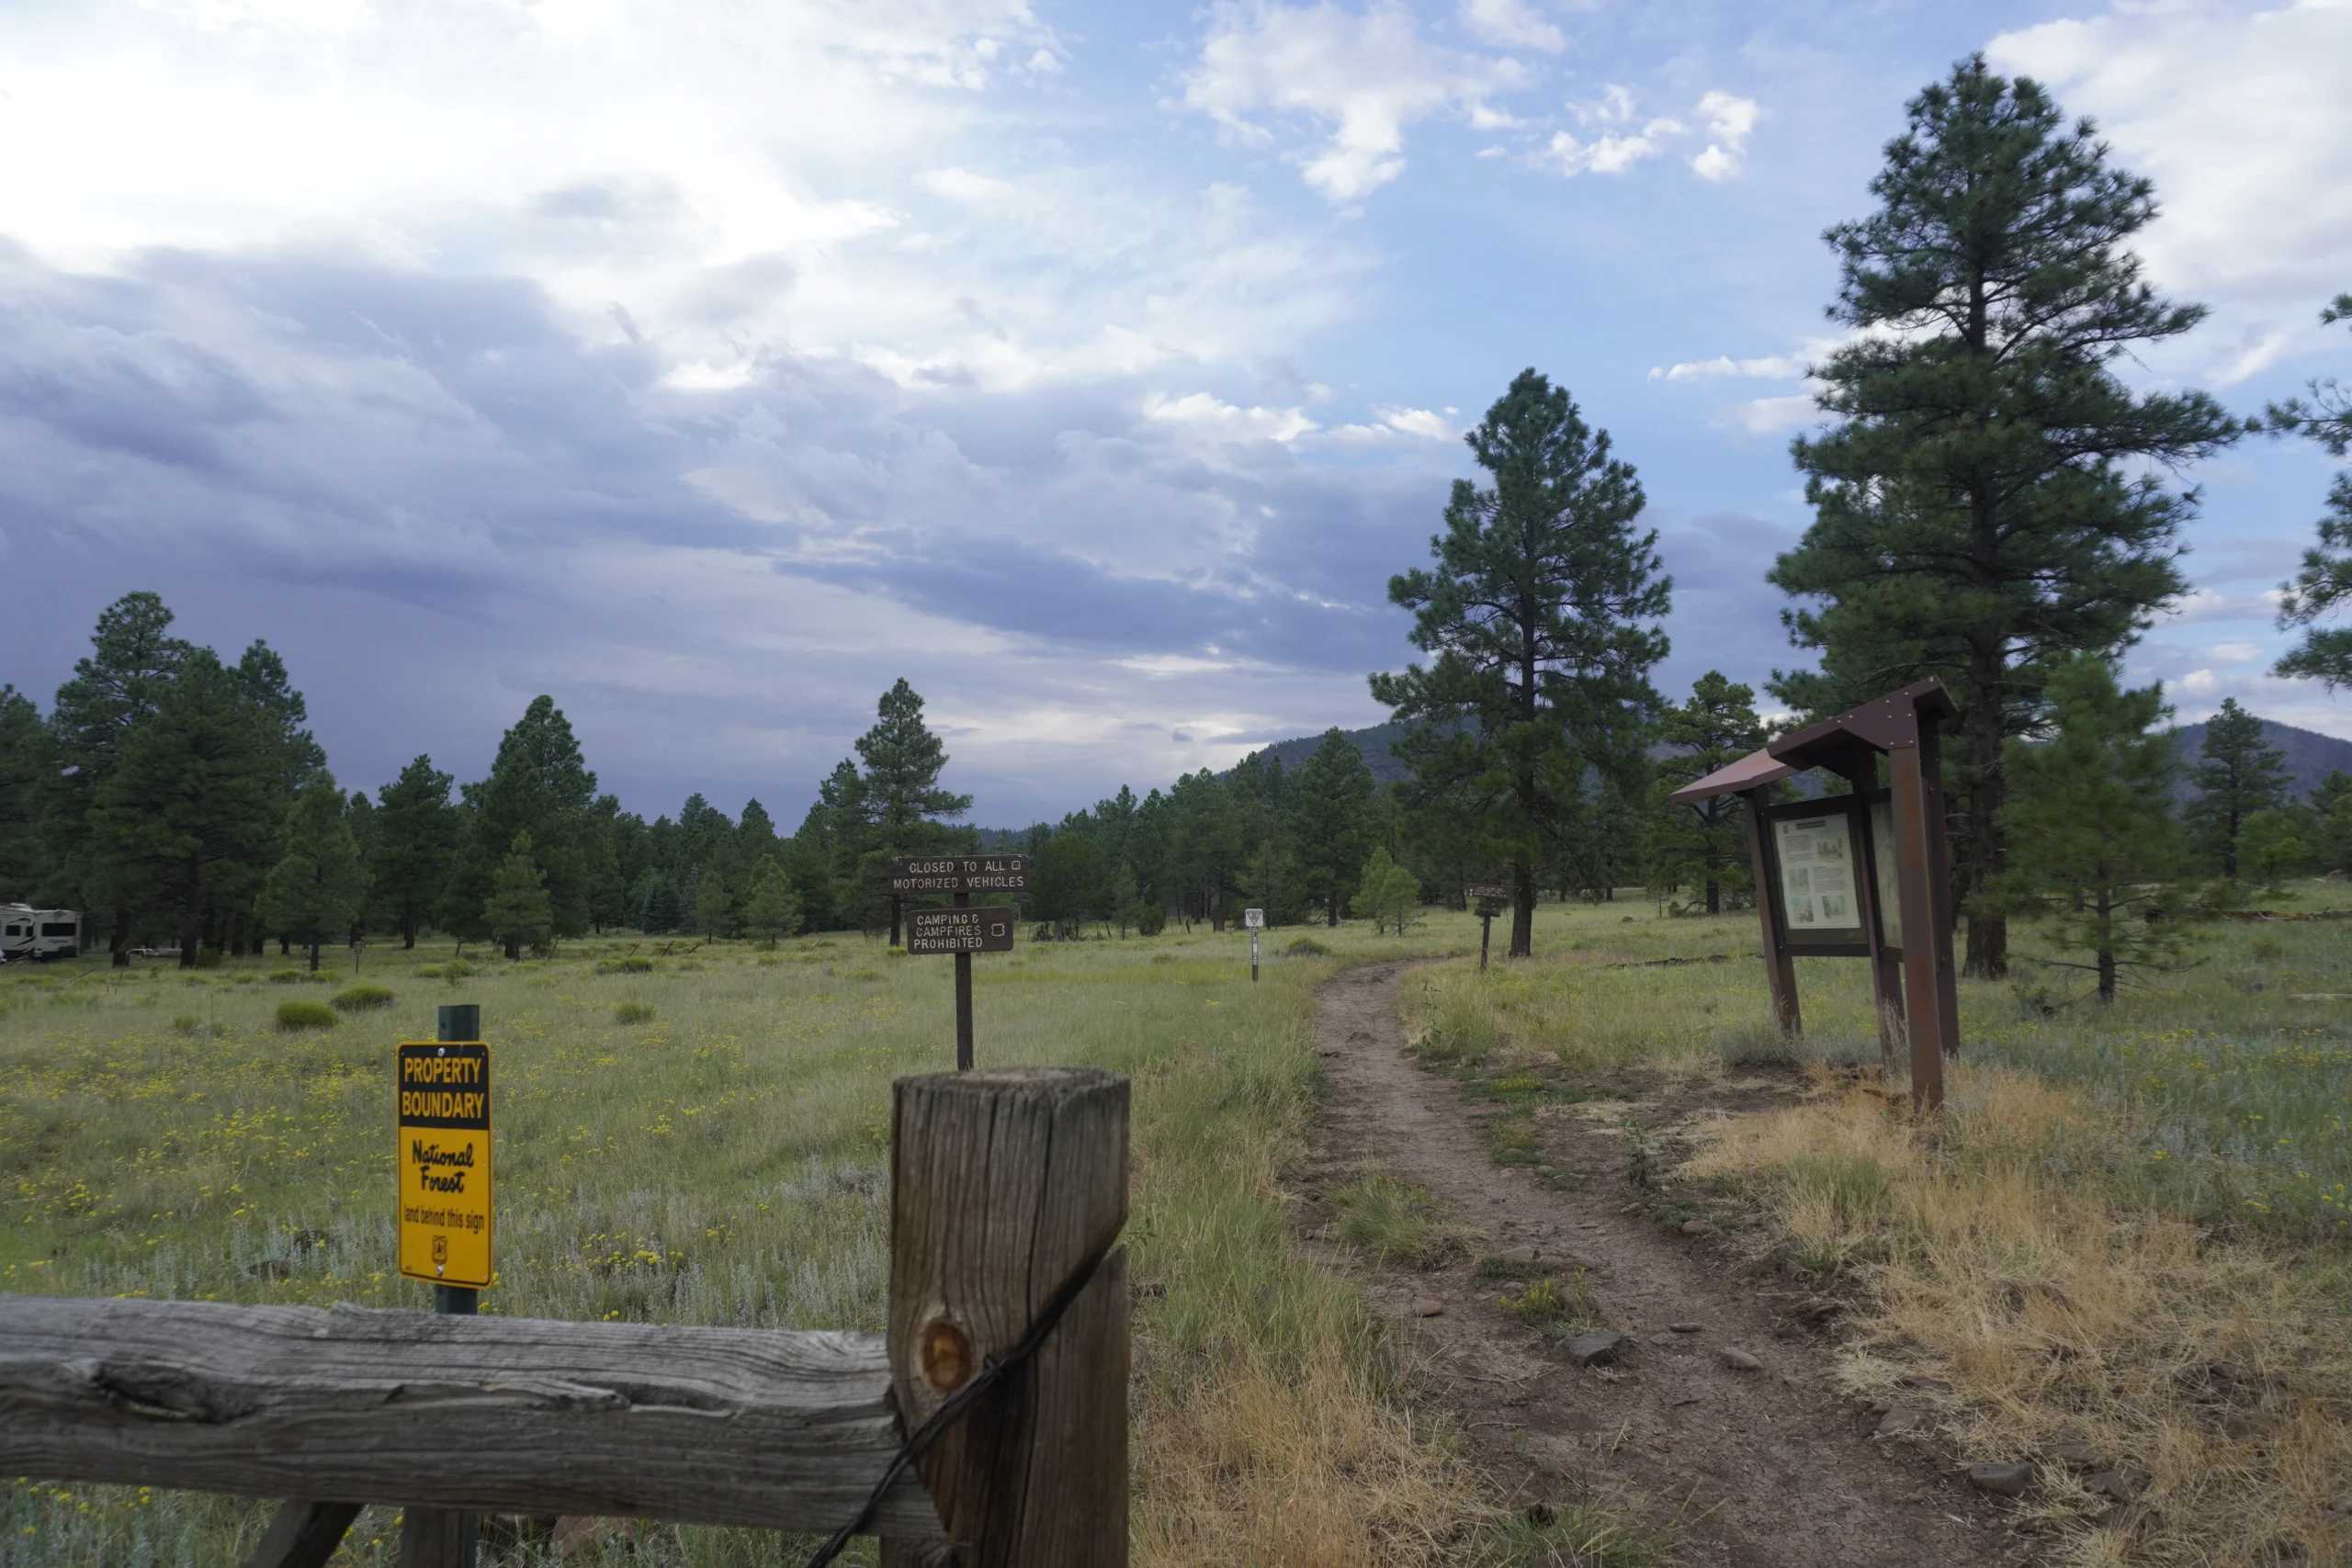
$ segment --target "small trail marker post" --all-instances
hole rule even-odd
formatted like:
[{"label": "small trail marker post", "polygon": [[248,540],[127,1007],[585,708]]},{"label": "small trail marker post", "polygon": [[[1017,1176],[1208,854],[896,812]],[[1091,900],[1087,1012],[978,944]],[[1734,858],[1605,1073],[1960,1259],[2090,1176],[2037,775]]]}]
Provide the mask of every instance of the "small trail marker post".
[{"label": "small trail marker post", "polygon": [[910,955],[949,953],[954,954],[957,1070],[969,1071],[975,1064],[971,954],[977,952],[1012,952],[1015,910],[1010,906],[972,907],[973,892],[1025,894],[1029,887],[1030,859],[1025,853],[991,855],[892,857],[888,869],[890,892],[898,898],[911,894],[951,895],[954,908],[910,909],[907,914],[906,952]]},{"label": "small trail marker post", "polygon": [[1251,979],[1254,985],[1259,980],[1260,962],[1260,933],[1264,926],[1264,912],[1262,908],[1251,908],[1245,909],[1244,917],[1250,938]]},{"label": "small trail marker post", "polygon": [[[1943,1056],[1958,1055],[1959,1029],[1952,932],[1953,913],[1938,728],[1958,711],[1940,681],[1928,678],[1798,731],[1673,792],[1668,800],[1683,804],[1731,793],[1745,801],[1763,947],[1776,1021],[1792,1037],[1802,1032],[1794,959],[1800,956],[1863,956],[1872,961],[1883,1053],[1890,1066],[1906,1033],[1915,1110],[1935,1111],[1943,1100]],[[1772,805],[1768,791],[1783,778],[1816,766],[1838,773],[1853,785],[1849,795]],[[1890,782],[1878,784],[1882,758]]]},{"label": "small trail marker post", "polygon": [[1476,901],[1481,924],[1481,937],[1479,972],[1484,973],[1487,967],[1491,924],[1501,905],[1509,902],[1511,897],[1511,889],[1497,885],[1469,885],[1464,887],[1465,897]]},{"label": "small trail marker post", "polygon": [[[435,1314],[472,1316],[478,1312],[478,1292],[492,1282],[492,1151],[490,1053],[481,1036],[479,1005],[441,1005],[436,1043],[403,1043],[399,1046],[398,1255],[401,1273],[433,1284]],[[471,1512],[413,1506],[403,1510],[398,1568],[474,1568],[478,1518]]]}]

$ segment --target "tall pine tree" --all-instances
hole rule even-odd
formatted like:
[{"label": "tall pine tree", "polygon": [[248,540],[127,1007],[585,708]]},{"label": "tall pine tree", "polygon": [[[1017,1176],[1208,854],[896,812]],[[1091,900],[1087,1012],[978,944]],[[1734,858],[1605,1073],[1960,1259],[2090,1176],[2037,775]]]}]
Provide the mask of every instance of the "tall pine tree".
[{"label": "tall pine tree", "polygon": [[2166,714],[2160,686],[2120,690],[2112,665],[2093,654],[2052,664],[2046,678],[2052,734],[2039,745],[2010,741],[2009,772],[2014,786],[2001,818],[2016,851],[2009,871],[1987,893],[2006,908],[2045,910],[2052,918],[2052,935],[2060,949],[2085,955],[2069,962],[2094,974],[2099,1001],[2112,1003],[2120,977],[2130,971],[2171,968],[2182,951],[2181,921],[2156,918],[2176,911],[2185,849],[2170,806],[2176,755],[2173,735],[2150,730]]},{"label": "tall pine tree", "polygon": [[2199,761],[2189,780],[2199,793],[2188,814],[2204,851],[2229,879],[2239,876],[2239,840],[2248,817],[2280,805],[2287,797],[2289,777],[2282,752],[2264,742],[2261,720],[2240,706],[2234,698],[2227,698],[2208,722]]},{"label": "tall pine tree", "polygon": [[[854,744],[864,763],[862,795],[872,837],[860,863],[860,883],[878,889],[887,856],[935,852],[955,841],[938,819],[958,817],[969,810],[973,797],[941,788],[938,781],[948,759],[943,743],[923,722],[923,701],[902,676],[877,702],[877,722]],[[900,900],[889,899],[889,943],[899,944]]]},{"label": "tall pine tree", "polygon": [[403,948],[413,949],[452,872],[459,844],[460,821],[451,801],[452,775],[434,768],[429,756],[421,754],[405,766],[396,780],[379,790],[371,868],[379,906],[402,938]]},{"label": "tall pine tree", "polygon": [[7,684],[0,683],[0,902],[30,902],[36,896],[36,886],[49,862],[41,818],[42,795],[52,774],[51,738],[32,700]]},{"label": "tall pine tree", "polygon": [[1416,727],[1391,750],[1414,770],[1423,806],[1457,813],[1487,853],[1510,866],[1514,896],[1510,955],[1530,956],[1538,868],[1577,847],[1568,842],[1591,774],[1637,771],[1647,722],[1658,704],[1647,672],[1668,650],[1659,621],[1668,610],[1671,581],[1660,574],[1655,533],[1634,530],[1645,499],[1632,466],[1612,457],[1608,434],[1587,425],[1566,390],[1530,368],[1520,375],[1465,440],[1495,488],[1456,480],[1445,513],[1446,531],[1430,541],[1438,565],[1392,578],[1389,598],[1415,614],[1412,639],[1434,662],[1371,677],[1372,694]]},{"label": "tall pine tree", "polygon": [[444,924],[464,935],[479,931],[492,883],[502,876],[517,836],[529,836],[529,852],[545,877],[553,935],[576,937],[588,931],[599,865],[595,853],[595,775],[587,769],[572,728],[548,695],[533,698],[522,718],[503,736],[489,778],[463,787],[467,842],[444,905]]},{"label": "tall pine tree", "polygon": [[1293,784],[1288,826],[1289,857],[1297,869],[1300,890],[1307,900],[1321,907],[1329,927],[1339,926],[1341,910],[1361,874],[1368,850],[1367,827],[1374,783],[1363,753],[1336,726],[1327,731]]},{"label": "tall pine tree", "polygon": [[[1661,762],[1661,793],[1668,793],[1757,750],[1767,742],[1766,728],[1754,710],[1754,690],[1711,670],[1697,680],[1689,701],[1665,711],[1657,738],[1669,753]],[[1702,892],[1704,912],[1712,916],[1724,912],[1725,894],[1751,892],[1744,806],[1733,795],[1718,795],[1701,802],[1665,805],[1656,852],[1661,886],[1695,883]]]},{"label": "tall pine tree", "polygon": [[[2273,672],[2283,677],[2320,679],[2331,691],[2352,685],[2352,627],[2321,627],[2312,624],[2352,601],[2352,470],[2338,471],[2329,491],[2326,513],[2318,524],[2318,545],[2305,553],[2299,575],[2284,587],[2278,617],[2279,628],[2305,627],[2302,641],[2278,662]],[[2294,398],[2266,411],[2273,432],[2301,434],[2336,457],[2352,455],[2352,389],[2331,378],[2312,381],[2310,403]],[[2352,321],[2352,293],[2341,294],[2321,314],[2322,325]]]},{"label": "tall pine tree", "polygon": [[188,651],[153,714],[129,728],[92,802],[88,847],[90,884],[107,907],[138,914],[164,919],[179,934],[182,968],[194,967],[209,920],[242,905],[254,894],[284,822],[281,761],[266,714],[251,700],[237,675],[207,649]]},{"label": "tall pine tree", "polygon": [[2003,79],[1974,57],[1916,97],[1871,189],[1882,205],[1871,217],[1827,231],[1842,276],[1831,318],[1856,334],[1817,368],[1822,409],[1843,423],[1792,448],[1817,516],[1798,548],[1780,558],[1770,580],[1811,605],[1785,615],[1795,642],[1821,651],[1821,671],[1776,677],[1774,690],[1795,707],[1822,715],[1929,674],[1944,678],[1963,710],[1957,784],[1964,795],[1962,876],[1972,898],[1965,972],[1988,977],[2007,971],[2006,919],[1991,903],[1973,899],[2006,866],[2004,741],[2041,725],[2047,668],[2076,649],[2109,655],[2129,643],[2185,585],[2176,565],[2179,527],[2195,511],[2196,492],[2165,487],[2157,472],[2208,455],[2234,439],[2241,427],[2202,392],[2132,392],[2113,371],[2115,361],[2190,330],[2203,310],[2158,299],[2126,243],[2157,211],[2149,182],[2113,168],[2089,121],[2071,124],[2036,82]]},{"label": "tall pine tree", "polygon": [[174,617],[158,594],[143,591],[124,595],[101,613],[93,636],[91,654],[76,661],[73,676],[58,689],[49,719],[55,772],[45,815],[49,840],[59,874],[50,895],[65,901],[110,910],[112,964],[128,966],[132,913],[124,904],[108,904],[99,889],[102,882],[119,888],[130,886],[97,864],[93,814],[100,788],[114,771],[128,735],[158,710],[192,646],[168,634]]},{"label": "tall pine tree", "polygon": [[265,923],[306,948],[310,971],[318,970],[322,942],[345,938],[364,908],[369,884],[366,863],[349,825],[347,803],[331,773],[316,768],[299,789],[286,817],[282,853],[262,888],[259,908]]}]

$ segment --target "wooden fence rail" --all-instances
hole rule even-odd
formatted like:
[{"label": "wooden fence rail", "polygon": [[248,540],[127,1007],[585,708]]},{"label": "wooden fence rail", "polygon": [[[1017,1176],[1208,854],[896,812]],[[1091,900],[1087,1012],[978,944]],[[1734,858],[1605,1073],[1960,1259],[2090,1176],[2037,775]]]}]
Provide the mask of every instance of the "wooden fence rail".
[{"label": "wooden fence rail", "polygon": [[[198,1489],[299,1500],[270,1532],[288,1544],[271,1562],[322,1562],[362,1503],[482,1513],[601,1515],[830,1533],[856,1520],[899,1450],[908,1428],[1021,1339],[1066,1280],[1113,1239],[1125,1218],[1127,1086],[1124,1077],[1086,1069],[1023,1069],[899,1080],[894,1107],[890,1333],[880,1335],[436,1315],[417,1312],[0,1295],[0,1473]],[[918,1466],[905,1469],[864,1520],[894,1563],[956,1556],[974,1567],[1113,1568],[1126,1562],[1126,1299],[1123,1257],[1109,1255],[1035,1356],[988,1390]]]}]

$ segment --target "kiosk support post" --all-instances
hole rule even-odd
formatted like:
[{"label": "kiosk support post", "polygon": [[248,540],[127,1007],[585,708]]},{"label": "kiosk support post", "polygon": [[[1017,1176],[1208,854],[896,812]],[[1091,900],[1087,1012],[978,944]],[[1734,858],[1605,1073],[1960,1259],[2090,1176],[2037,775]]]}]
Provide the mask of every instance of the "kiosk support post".
[{"label": "kiosk support post", "polygon": [[1905,982],[1914,1109],[1922,1112],[1939,1108],[1943,1100],[1942,1067],[1944,1018],[1939,1003],[1936,935],[1941,934],[1936,914],[1928,832],[1928,799],[1921,748],[1914,744],[1889,752],[1902,922],[1904,927],[1903,963]]},{"label": "kiosk support post", "polygon": [[1764,811],[1769,800],[1768,791],[1762,787],[1738,792],[1746,806],[1746,817],[1754,885],[1763,937],[1763,954],[1776,1023],[1782,1032],[1792,1037],[1802,1033],[1802,1021],[1793,961],[1784,939],[1783,912],[1774,889],[1765,842]]}]

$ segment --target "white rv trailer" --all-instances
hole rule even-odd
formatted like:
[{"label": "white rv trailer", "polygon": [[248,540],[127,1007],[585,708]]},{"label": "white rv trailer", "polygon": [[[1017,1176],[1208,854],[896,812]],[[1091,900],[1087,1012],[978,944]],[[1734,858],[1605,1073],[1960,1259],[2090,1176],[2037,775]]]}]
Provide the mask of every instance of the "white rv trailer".
[{"label": "white rv trailer", "polygon": [[0,906],[0,951],[10,962],[74,956],[80,952],[82,926],[80,912],[67,909],[35,909],[20,904]]}]

